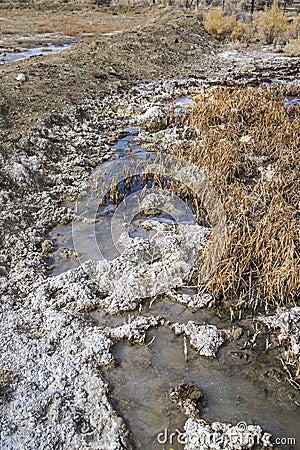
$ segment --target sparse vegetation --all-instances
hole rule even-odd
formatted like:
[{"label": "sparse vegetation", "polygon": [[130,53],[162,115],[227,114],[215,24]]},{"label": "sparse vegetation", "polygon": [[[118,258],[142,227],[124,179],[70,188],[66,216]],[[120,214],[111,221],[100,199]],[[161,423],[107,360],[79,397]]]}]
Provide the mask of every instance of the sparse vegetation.
[{"label": "sparse vegetation", "polygon": [[270,8],[265,7],[264,11],[260,12],[258,16],[257,28],[258,30],[258,35],[261,41],[267,44],[279,43],[286,42],[289,36],[290,29],[289,22],[287,17],[282,10],[278,7],[275,1]]},{"label": "sparse vegetation", "polygon": [[[10,9],[2,10],[0,19],[1,35],[13,38],[13,36],[26,36],[49,33],[55,33],[61,36],[85,37],[87,35],[94,35],[117,30],[127,30],[139,23],[139,18],[133,14],[130,16],[119,10],[117,14],[112,15],[104,9],[96,8],[92,5],[64,5],[59,8],[48,11],[47,9],[49,5],[47,4],[44,9],[39,10],[35,9]],[[71,9],[76,6],[77,10]]]},{"label": "sparse vegetation", "polygon": [[217,39],[221,41],[226,41],[224,40],[247,42],[251,39],[251,27],[247,24],[237,20],[234,14],[228,17],[227,17],[218,9],[211,9],[206,16],[204,22],[204,27],[207,32],[212,36]]},{"label": "sparse vegetation", "polygon": [[204,15],[204,28],[213,37],[220,41],[226,42],[235,41],[248,43],[257,38],[263,43],[269,45],[284,44],[288,42],[286,53],[291,56],[299,56],[299,49],[300,17],[298,13],[292,20],[285,15],[283,10],[278,7],[274,2],[270,8],[266,8],[258,14],[251,25],[243,21],[237,19],[235,15],[226,16],[220,9],[214,8]]},{"label": "sparse vegetation", "polygon": [[[299,295],[300,277],[300,224],[299,220],[300,160],[300,136],[299,105],[286,108],[283,104],[284,93],[283,88],[258,90],[253,88],[234,90],[226,88],[218,88],[196,98],[196,105],[188,120],[190,125],[195,126],[203,133],[195,147],[178,149],[179,155],[196,164],[208,175],[220,194],[227,216],[228,237],[227,248],[223,258],[209,284],[211,290],[233,308],[239,310],[244,307],[257,308],[260,304],[265,306],[285,304],[292,301]],[[293,86],[293,94],[299,91],[299,86]]]},{"label": "sparse vegetation", "polygon": [[300,37],[300,14],[298,14],[298,15],[294,17],[292,22],[291,25],[291,38],[294,39],[298,39],[296,38]]},{"label": "sparse vegetation", "polygon": [[300,36],[296,39],[291,39],[287,45],[285,50],[286,54],[292,57],[300,57]]},{"label": "sparse vegetation", "polygon": [[36,33],[46,33],[56,31],[54,32],[59,33],[65,36],[83,36],[87,34],[98,34],[104,32],[111,31],[110,27],[104,29],[98,25],[97,20],[93,20],[92,18],[87,18],[91,20],[83,20],[78,17],[74,18],[74,17],[59,17],[44,23],[36,25]]},{"label": "sparse vegetation", "polygon": [[[274,2],[271,6],[251,16],[248,3],[243,2],[238,3],[230,1],[222,3],[223,7],[221,11],[221,2],[207,3],[191,0],[175,0],[168,5],[174,7],[180,6],[190,9],[196,9],[195,16],[203,18],[205,30],[216,39],[223,42],[233,42],[248,43],[258,41],[270,45],[288,43],[285,54],[296,57],[299,53],[297,40],[300,32],[300,14],[293,16],[284,12],[283,7]],[[100,0],[100,4],[97,0],[20,0],[16,3],[9,0],[0,0],[0,7],[3,12],[1,20],[1,30],[4,35],[15,35],[17,31],[9,17],[9,11],[13,11],[14,16],[21,14],[26,14],[30,11],[30,20],[24,20],[21,26],[25,35],[27,31],[34,33],[58,33],[64,36],[77,36],[96,35],[100,33],[113,31],[117,29],[128,29],[128,25],[115,27],[113,22],[121,23],[116,19],[103,28],[103,20],[98,20],[101,15],[105,14],[106,8],[97,7],[111,5],[110,0]],[[117,17],[128,8],[152,9],[153,4],[152,0],[141,1],[129,0],[121,0],[113,3],[110,7],[114,9]],[[156,0],[155,4],[167,6],[165,0]]]}]

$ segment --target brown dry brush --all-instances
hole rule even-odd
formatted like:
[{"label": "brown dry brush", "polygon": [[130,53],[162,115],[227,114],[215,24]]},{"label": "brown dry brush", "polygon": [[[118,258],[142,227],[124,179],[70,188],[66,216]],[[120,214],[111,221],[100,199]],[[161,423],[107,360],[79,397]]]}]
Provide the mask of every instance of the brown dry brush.
[{"label": "brown dry brush", "polygon": [[[300,106],[284,107],[283,100],[287,88],[280,87],[274,88],[267,87],[262,89],[248,88],[233,89],[225,88],[215,88],[202,95],[196,96],[196,104],[188,118],[188,124],[198,128],[202,133],[195,146],[182,147],[177,150],[178,155],[200,167],[207,175],[218,191],[227,215],[227,226],[228,234],[225,253],[216,270],[206,286],[232,310],[255,309],[263,304],[265,308],[296,302],[300,289],[300,198]],[[293,95],[300,88],[293,86]]]}]

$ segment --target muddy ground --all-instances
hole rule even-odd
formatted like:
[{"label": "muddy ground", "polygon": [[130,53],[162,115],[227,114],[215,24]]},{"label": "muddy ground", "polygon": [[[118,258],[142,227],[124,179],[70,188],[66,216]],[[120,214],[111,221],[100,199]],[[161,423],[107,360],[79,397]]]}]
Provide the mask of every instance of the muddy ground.
[{"label": "muddy ground", "polygon": [[[218,84],[235,86],[280,80],[292,81],[299,78],[299,59],[250,48],[221,47],[204,32],[200,16],[182,10],[155,7],[104,11],[85,9],[84,17],[88,20],[91,13],[94,22],[89,30],[66,37],[63,31],[51,37],[51,41],[64,42],[80,37],[86,38],[73,47],[55,55],[31,58],[0,66],[1,230],[0,268],[2,299],[2,332],[3,358],[0,368],[3,420],[1,449],[130,448],[124,423],[112,408],[107,397],[108,387],[103,376],[102,367],[111,365],[113,361],[111,350],[113,340],[129,339],[137,342],[149,327],[161,325],[160,319],[146,319],[135,329],[121,333],[104,330],[89,318],[90,312],[99,309],[113,313],[134,310],[142,303],[143,295],[134,297],[128,286],[122,293],[93,286],[85,272],[80,268],[49,280],[46,261],[52,251],[52,243],[47,237],[52,228],[72,222],[74,211],[64,205],[72,203],[86,184],[92,171],[115,152],[111,146],[124,135],[124,128],[131,124],[132,114],[142,114],[153,105],[161,106],[175,98]],[[263,385],[264,392],[276,407],[281,404],[293,410],[299,406],[299,393],[288,381],[278,359],[282,355],[278,349],[265,355],[265,339],[262,331],[256,347],[248,343],[254,335],[251,318],[240,323],[244,334],[223,347],[213,364],[230,373],[239,372]],[[36,43],[46,43],[50,38],[41,34],[53,31],[43,28],[48,12],[1,10],[1,16],[10,20],[9,27],[3,28],[1,47],[6,49],[24,44],[24,34],[31,47],[36,42],[31,33],[39,32]],[[130,272],[128,261],[120,260],[120,266],[109,266],[110,282],[120,276],[124,268]],[[34,27],[24,25],[24,18],[34,14]],[[231,328],[230,319],[223,315],[224,328]],[[53,22],[65,13],[52,11]],[[128,29],[121,33],[106,35],[100,33]],[[68,9],[66,15],[78,16]],[[100,269],[89,266],[91,273]]]},{"label": "muddy ground", "polygon": [[[297,75],[298,59],[277,58],[273,55],[255,54],[237,61],[233,59],[219,56],[221,49],[203,30],[201,18],[180,10],[157,8],[148,8],[120,13],[114,11],[113,16],[100,15],[99,21],[103,20],[104,31],[109,27],[113,30],[126,28],[134,26],[132,30],[110,36],[97,36],[87,39],[75,48],[61,54],[52,56],[46,60],[38,57],[1,68],[1,140],[6,146],[10,143],[14,147],[25,131],[55,112],[60,112],[68,105],[75,105],[83,98],[103,95],[114,90],[126,89],[129,85],[158,80],[195,78],[200,79],[214,79],[216,83],[221,79],[232,80],[249,77],[271,80],[287,72]],[[27,76],[26,83],[17,83],[16,78],[19,73],[23,73]],[[23,24],[24,20],[23,13],[18,11],[16,19]],[[25,31],[30,35],[33,31],[31,27]],[[120,27],[116,18],[120,16]],[[18,22],[13,25],[19,30]],[[12,31],[6,30],[11,38]],[[75,26],[74,35],[78,37]]]}]

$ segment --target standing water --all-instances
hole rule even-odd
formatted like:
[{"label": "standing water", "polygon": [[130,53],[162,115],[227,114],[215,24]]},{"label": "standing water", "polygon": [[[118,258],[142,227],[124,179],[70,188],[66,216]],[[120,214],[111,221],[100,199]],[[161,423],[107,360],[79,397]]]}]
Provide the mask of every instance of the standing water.
[{"label": "standing water", "polygon": [[[123,417],[131,430],[131,438],[135,448],[148,450],[183,449],[184,446],[172,437],[172,433],[182,433],[186,418],[169,398],[169,393],[175,386],[185,383],[196,385],[204,394],[204,405],[201,417],[208,422],[218,421],[235,424],[242,421],[248,424],[259,424],[274,437],[284,438],[291,437],[300,443],[299,415],[282,406],[275,405],[260,384],[252,382],[239,374],[238,367],[230,373],[219,366],[218,360],[200,357],[188,346],[188,363],[185,358],[183,339],[174,335],[168,327],[160,327],[148,333],[145,345],[134,345],[124,342],[115,344],[113,351],[118,367],[104,373],[110,385],[113,405]],[[221,321],[211,312],[205,311],[193,313],[184,307],[166,300],[163,300],[142,311],[143,315],[163,316],[170,320],[185,323],[192,320],[198,323],[213,323],[221,327]],[[92,318],[99,321],[99,325],[120,325],[125,319],[106,319],[103,315],[95,313]],[[226,346],[218,351],[225,351]],[[296,448],[285,446],[284,448]]]},{"label": "standing water", "polygon": [[72,47],[79,42],[79,40],[72,42],[58,45],[51,43],[46,44],[40,47],[26,48],[18,48],[11,52],[9,51],[0,53],[0,64],[14,62],[18,60],[29,58],[34,56],[38,56],[49,55],[55,53],[57,53]]},{"label": "standing water", "polygon": [[[188,360],[186,361],[183,338],[176,336],[168,326],[160,326],[147,332],[146,343],[142,345],[123,342],[116,343],[112,350],[117,363],[117,367],[105,371],[105,377],[111,387],[111,402],[124,419],[129,428],[134,448],[146,450],[182,449],[183,445],[176,440],[173,433],[182,433],[186,418],[169,398],[170,391],[179,384],[188,383],[198,386],[204,392],[204,402],[202,416],[208,422],[214,421],[236,423],[244,421],[248,424],[258,424],[275,437],[291,437],[300,443],[299,415],[282,406],[275,405],[262,386],[243,377],[239,372],[239,367],[231,365],[234,369],[227,370],[215,359],[202,358],[188,345]],[[110,222],[116,206],[108,201],[105,205],[95,205],[93,213],[96,219],[96,225],[83,222],[76,225],[77,241],[82,236],[84,243],[80,260],[98,259],[98,251],[94,247],[94,237],[90,231],[94,228],[107,260],[117,257],[110,247]],[[220,328],[225,327],[229,328],[230,324],[224,324],[213,312],[205,311],[192,312],[183,306],[172,302],[165,298],[158,299],[154,305],[143,305],[142,316],[157,315],[164,317],[168,321],[185,323],[191,320],[200,324],[204,322],[214,324]],[[50,275],[56,275],[79,265],[74,249],[71,226],[53,229],[50,236],[54,242],[56,251],[51,262]],[[115,159],[130,153],[138,153],[142,159],[146,153],[136,139],[139,129],[129,127],[127,136],[118,141],[112,148],[116,150]],[[126,315],[112,318],[96,310],[90,317],[101,327],[123,325]],[[191,98],[183,98],[176,101],[175,117],[179,116],[182,109],[192,102]],[[129,229],[133,236],[139,236],[139,218],[135,218]],[[236,349],[237,343],[227,343],[219,352],[226,352],[231,345]],[[170,221],[171,217],[156,217],[155,220]],[[125,195],[122,185],[119,191]],[[142,188],[137,182],[135,189]]]}]

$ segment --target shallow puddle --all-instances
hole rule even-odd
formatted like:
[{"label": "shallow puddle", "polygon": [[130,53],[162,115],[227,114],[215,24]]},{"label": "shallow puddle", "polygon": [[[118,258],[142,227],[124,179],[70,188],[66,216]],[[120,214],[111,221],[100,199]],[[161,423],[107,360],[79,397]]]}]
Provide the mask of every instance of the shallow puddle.
[{"label": "shallow puddle", "polygon": [[[73,242],[72,233],[72,225],[67,226],[62,226],[52,229],[46,237],[53,242],[54,248],[53,256],[46,259],[46,263],[48,268],[48,275],[54,276],[79,266],[80,264],[79,260],[74,256],[72,257],[68,252],[69,250],[73,252],[75,251]],[[92,248],[87,250],[92,252]]]},{"label": "shallow puddle", "polygon": [[[273,403],[267,398],[263,388],[239,376],[238,372],[230,375],[217,368],[217,362],[195,356],[195,351],[189,348],[189,362],[185,363],[183,339],[174,335],[167,327],[160,327],[148,333],[147,339],[148,345],[133,345],[126,343],[119,343],[114,346],[113,353],[118,363],[117,367],[104,374],[110,385],[113,405],[123,417],[131,430],[131,439],[135,448],[149,450],[180,449],[184,447],[177,438],[178,432],[182,433],[186,418],[169,399],[168,394],[177,384],[190,383],[199,387],[204,393],[204,405],[202,417],[209,422],[217,421],[235,423],[244,421],[248,424],[258,423],[275,437],[293,437],[300,443],[299,416],[283,408],[275,407]],[[176,320],[180,320],[193,313],[185,312]],[[178,305],[173,305],[173,310],[184,309]],[[158,312],[155,306],[153,314]]]},{"label": "shallow puddle", "polygon": [[[74,207],[79,220],[72,225],[59,227],[52,230],[47,237],[51,239],[54,244],[54,251],[52,257],[47,259],[48,274],[54,276],[76,267],[83,261],[104,259],[111,260],[121,254],[115,247],[112,232],[112,217],[118,217],[114,221],[114,234],[120,236],[122,232],[125,219],[130,216],[131,212],[138,203],[133,194],[141,192],[146,185],[141,176],[133,176],[129,186],[122,180],[118,186],[118,193],[120,200],[115,204],[108,191],[103,205],[98,197],[97,186],[95,186],[95,193],[84,194]],[[151,160],[155,153],[146,152],[141,143],[137,139],[138,135],[144,131],[139,128],[129,126],[123,130],[128,133],[109,148],[117,153],[110,160],[117,160],[128,155],[135,155],[137,159],[142,161]],[[176,219],[166,212],[152,218],[165,223],[195,223],[191,203],[184,206],[180,204],[178,210],[182,213]],[[150,233],[144,231],[139,224],[148,217],[138,214],[130,218],[129,233],[131,237],[150,237]],[[175,100],[173,104],[175,117],[178,118],[186,112],[186,108],[194,103],[192,96],[184,96]],[[102,174],[103,169],[100,165],[90,176],[97,178],[97,174]],[[150,176],[146,189],[153,189],[153,179]],[[170,180],[165,179],[163,189],[167,188]],[[126,198],[126,207],[121,201]],[[76,256],[76,251],[81,260]],[[120,168],[116,167],[117,173]]]},{"label": "shallow puddle", "polygon": [[299,95],[297,96],[288,96],[284,98],[283,103],[285,107],[289,107],[297,105],[300,105],[300,97]]},{"label": "shallow puddle", "polygon": [[[128,424],[132,433],[133,441],[137,449],[163,449],[162,440],[158,441],[160,432],[169,436],[178,429],[182,432],[186,418],[181,414],[177,408],[168,398],[168,394],[172,388],[181,383],[191,383],[197,385],[203,391],[206,405],[203,411],[203,418],[208,421],[221,421],[235,423],[242,421],[249,423],[258,423],[275,436],[281,437],[285,436],[294,437],[300,443],[300,435],[298,429],[299,418],[284,410],[276,409],[266,398],[263,390],[240,377],[236,374],[230,377],[226,374],[213,368],[209,361],[198,358],[190,360],[186,366],[183,351],[183,343],[181,339],[177,338],[168,329],[162,328],[149,333],[149,342],[152,337],[156,338],[150,346],[141,346],[124,344],[117,344],[114,349],[114,354],[120,366],[105,375],[112,388],[112,395],[118,405],[118,409]],[[174,448],[184,448],[175,441],[168,442]]]},{"label": "shallow puddle", "polygon": [[76,40],[78,41],[62,44],[63,45],[58,45],[51,43],[46,44],[40,47],[28,48],[17,48],[14,52],[10,52],[0,53],[0,63],[7,63],[14,62],[18,60],[29,58],[35,56],[39,56],[48,55],[60,52],[69,48],[70,48],[80,41]]},{"label": "shallow puddle", "polygon": [[[146,450],[183,449],[176,436],[183,432],[183,428],[186,418],[169,399],[168,394],[177,384],[188,383],[197,385],[204,392],[203,418],[209,422],[215,421],[237,423],[241,421],[258,424],[275,437],[291,437],[300,442],[299,415],[275,404],[266,394],[263,387],[240,376],[238,366],[235,372],[225,372],[215,359],[200,358],[192,348],[188,347],[188,363],[185,359],[183,338],[177,336],[165,325],[147,332],[146,345],[131,344],[124,342],[115,344],[112,350],[118,365],[115,368],[105,371],[105,378],[109,383],[111,391],[111,402],[124,419],[129,428],[134,448]],[[111,240],[111,219],[118,206],[109,202],[100,206],[96,195],[90,203],[96,223],[78,222],[76,226],[76,241],[80,241],[81,234],[84,245],[80,250],[81,256],[80,261],[91,259],[99,260],[99,249],[95,247],[95,232],[101,245],[102,254],[108,259],[112,259],[117,255]],[[133,312],[130,316],[145,315],[160,315],[173,322],[185,323],[189,320],[214,324],[221,328],[227,325],[210,310],[203,310],[193,313],[181,305],[162,299],[152,304],[144,302],[142,310]],[[53,229],[49,235],[54,241],[56,251],[53,260],[49,261],[53,266],[49,274],[55,275],[76,266],[80,262],[68,254],[68,250],[74,251],[72,226]],[[122,138],[111,147],[116,153],[113,159],[117,159],[129,153],[137,153],[141,159],[146,158],[142,145],[134,140],[140,132],[139,128],[127,127],[128,135]],[[115,327],[124,323],[128,316],[124,315],[111,317],[101,312],[95,312],[89,315],[99,326]],[[192,97],[184,97],[173,102],[176,118],[193,102]],[[129,229],[131,236],[139,236],[141,232],[139,228],[141,217],[135,217]],[[138,179],[135,187],[131,186],[130,194],[142,187]],[[155,219],[165,221],[172,221],[172,217],[166,215]],[[125,186],[120,186],[120,192],[126,197]],[[80,204],[77,212],[80,216]],[[286,446],[281,448],[297,448]]]},{"label": "shallow puddle", "polygon": [[[182,434],[184,424],[187,419],[169,399],[169,392],[176,386],[183,383],[190,383],[199,387],[204,395],[204,404],[202,417],[209,422],[215,421],[232,423],[245,422],[249,424],[259,424],[275,438],[293,438],[300,443],[299,414],[277,405],[267,396],[264,387],[239,375],[237,366],[236,372],[226,372],[220,367],[217,359],[202,358],[188,345],[188,363],[185,359],[183,338],[177,336],[165,325],[148,332],[145,345],[122,342],[115,344],[112,350],[117,363],[116,367],[105,372],[105,377],[110,386],[112,404],[122,416],[129,427],[134,448],[147,450],[180,449],[184,447],[172,433],[178,436],[177,430]],[[183,323],[192,320],[199,324],[206,323],[214,324],[220,328],[230,326],[212,312],[204,309],[193,313],[183,306],[164,299],[153,304],[144,304],[141,314],[145,316],[151,315],[164,317],[172,322],[178,321]],[[101,312],[93,312],[90,317],[100,326],[108,326],[113,327],[122,325],[127,318],[126,316],[111,317]],[[276,448],[295,449],[291,446],[277,446]],[[134,312],[131,316],[137,316],[139,312]],[[224,351],[224,347],[218,351]]]}]

